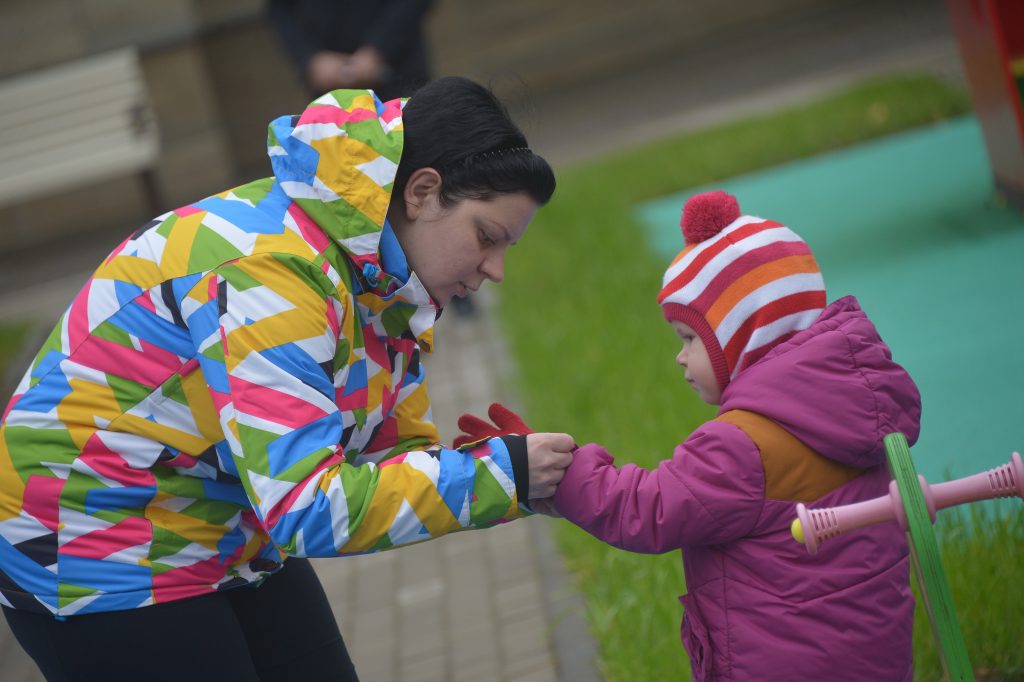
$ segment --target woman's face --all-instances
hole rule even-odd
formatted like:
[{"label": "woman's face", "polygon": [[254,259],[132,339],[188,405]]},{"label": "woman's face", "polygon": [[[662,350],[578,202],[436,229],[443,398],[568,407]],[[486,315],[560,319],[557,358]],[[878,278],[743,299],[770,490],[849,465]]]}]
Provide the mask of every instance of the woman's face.
[{"label": "woman's face", "polygon": [[446,306],[454,296],[462,297],[479,288],[485,280],[501,282],[504,276],[504,262],[507,251],[522,237],[537,208],[537,203],[525,193],[501,194],[489,200],[465,199],[447,208],[441,206],[438,197],[440,178],[433,169],[420,169],[410,177],[405,193],[405,206],[389,212],[389,218],[407,258],[410,267],[439,306]]}]

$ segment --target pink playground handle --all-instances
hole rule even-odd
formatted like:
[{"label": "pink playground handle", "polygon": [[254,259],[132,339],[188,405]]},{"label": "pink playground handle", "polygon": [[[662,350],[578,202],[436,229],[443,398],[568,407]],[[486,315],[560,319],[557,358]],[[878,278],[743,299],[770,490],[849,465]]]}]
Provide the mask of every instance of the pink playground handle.
[{"label": "pink playground handle", "polygon": [[[862,502],[829,508],[809,509],[802,503],[797,505],[797,520],[793,521],[792,530],[795,540],[804,543],[809,553],[814,555],[822,542],[846,532],[883,521],[896,520],[903,529],[907,529],[906,515],[896,481],[891,481],[888,495]],[[931,486],[922,476],[918,477],[932,523],[937,510],[965,503],[1000,497],[1016,496],[1024,499],[1024,464],[1019,453],[1014,452],[1008,463],[985,472]]]}]

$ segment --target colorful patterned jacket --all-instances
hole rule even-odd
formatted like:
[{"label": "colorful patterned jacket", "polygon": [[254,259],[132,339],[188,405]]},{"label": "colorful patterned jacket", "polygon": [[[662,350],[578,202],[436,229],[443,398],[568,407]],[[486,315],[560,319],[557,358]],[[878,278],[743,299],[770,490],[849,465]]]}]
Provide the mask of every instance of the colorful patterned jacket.
[{"label": "colorful patterned jacket", "polygon": [[268,148],[275,175],[166,213],[128,238],[103,262],[60,320],[25,376],[0,421],[0,604],[62,616],[134,608],[255,582],[278,568],[285,555],[326,556],[374,551],[519,517],[527,486],[525,441],[518,437],[488,440],[466,452],[441,447],[431,416],[420,352],[430,352],[437,307],[408,265],[384,218],[403,144],[402,101],[381,102],[368,91],[336,91],[315,101],[301,116],[279,118],[270,125]]}]

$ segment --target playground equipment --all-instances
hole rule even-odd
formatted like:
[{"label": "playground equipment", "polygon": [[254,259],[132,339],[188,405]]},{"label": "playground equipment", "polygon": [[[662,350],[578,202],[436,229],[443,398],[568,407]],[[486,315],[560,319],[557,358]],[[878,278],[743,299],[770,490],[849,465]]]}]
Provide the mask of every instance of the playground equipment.
[{"label": "playground equipment", "polygon": [[794,539],[805,545],[809,553],[815,554],[822,543],[841,534],[875,523],[895,521],[907,532],[913,564],[943,665],[950,680],[956,682],[973,681],[974,677],[941,562],[933,527],[937,510],[965,503],[1001,497],[1024,497],[1024,463],[1019,453],[1014,452],[1009,463],[981,473],[948,482],[931,485],[915,471],[905,436],[894,432],[884,438],[889,466],[893,477],[888,495],[858,503],[831,508],[809,509],[803,504],[797,504],[797,517],[790,526]]},{"label": "playground equipment", "polygon": [[1024,4],[1018,0],[947,0],[952,26],[959,45],[967,83],[971,92],[975,113],[983,134],[997,190],[1011,206],[1024,210]]}]

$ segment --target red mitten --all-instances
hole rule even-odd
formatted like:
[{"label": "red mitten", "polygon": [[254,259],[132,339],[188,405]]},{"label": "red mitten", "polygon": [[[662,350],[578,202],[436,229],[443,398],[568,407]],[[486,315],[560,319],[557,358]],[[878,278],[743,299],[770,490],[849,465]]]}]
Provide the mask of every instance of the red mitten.
[{"label": "red mitten", "polygon": [[455,447],[459,447],[493,437],[504,435],[526,435],[534,432],[525,423],[519,415],[499,403],[492,403],[488,410],[488,415],[493,422],[492,424],[471,414],[463,414],[457,421],[458,426],[464,433],[458,436],[454,441]]}]

